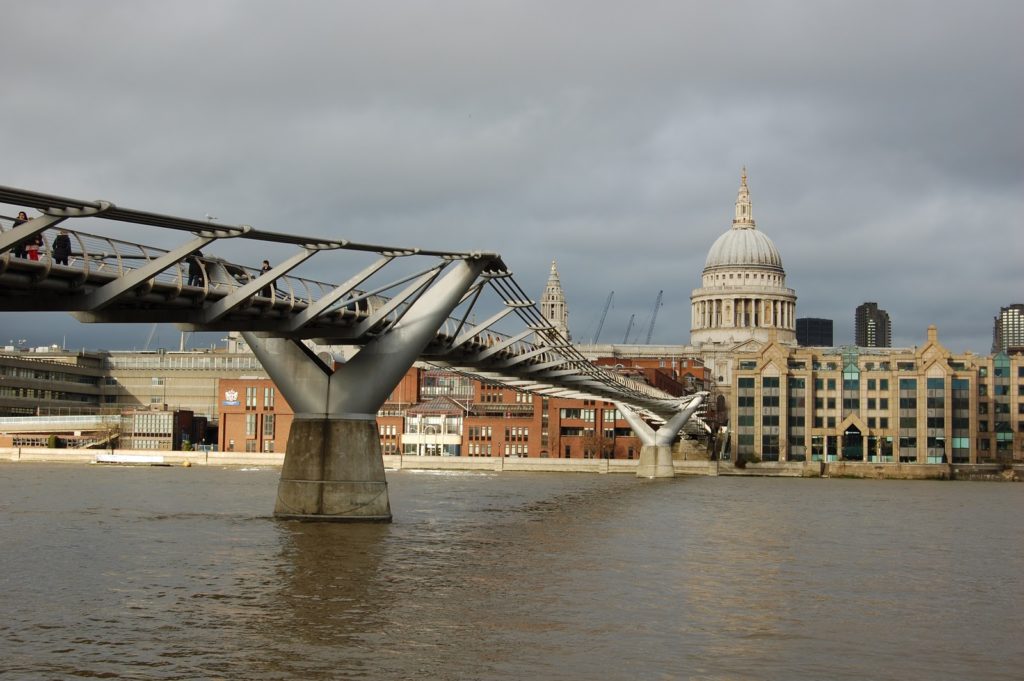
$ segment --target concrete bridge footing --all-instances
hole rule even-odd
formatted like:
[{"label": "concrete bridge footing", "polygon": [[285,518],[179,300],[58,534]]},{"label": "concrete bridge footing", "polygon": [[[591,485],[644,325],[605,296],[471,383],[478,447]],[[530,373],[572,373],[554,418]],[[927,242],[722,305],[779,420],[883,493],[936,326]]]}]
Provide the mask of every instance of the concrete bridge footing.
[{"label": "concrete bridge footing", "polygon": [[670,478],[675,477],[671,446],[667,445],[642,445],[636,473],[637,477],[656,478]]},{"label": "concrete bridge footing", "polygon": [[273,514],[279,519],[342,522],[390,522],[392,518],[377,426],[373,420],[314,418],[295,420],[292,424]]}]

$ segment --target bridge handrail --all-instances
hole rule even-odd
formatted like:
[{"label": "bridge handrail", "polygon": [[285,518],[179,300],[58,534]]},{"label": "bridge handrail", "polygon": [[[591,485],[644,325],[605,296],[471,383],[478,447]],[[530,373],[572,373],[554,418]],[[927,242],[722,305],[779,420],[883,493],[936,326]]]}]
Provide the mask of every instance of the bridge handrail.
[{"label": "bridge handrail", "polygon": [[[270,306],[286,313],[316,310],[306,318],[299,318],[291,332],[320,333],[328,339],[345,339],[345,329],[356,335],[348,339],[363,343],[395,326],[418,297],[417,286],[428,285],[452,260],[484,260],[487,264],[473,297],[467,294],[471,311],[484,287],[496,294],[507,309],[482,328],[474,327],[465,333],[467,318],[451,319],[436,336],[435,351],[452,354],[450,364],[472,367],[474,358],[493,357],[492,365],[518,368],[509,373],[572,392],[572,382],[583,392],[620,396],[668,412],[682,401],[647,384],[608,371],[591,363],[540,313],[496,253],[465,252],[393,247],[257,230],[248,225],[225,225],[123,208],[106,201],[86,201],[0,186],[0,202],[37,208],[43,215],[26,224],[25,235],[44,234],[44,259],[18,263],[18,277],[27,272],[33,281],[48,277],[53,269],[52,234],[56,225],[69,218],[93,217],[192,233],[201,244],[231,237],[296,245],[311,252],[342,249],[378,253],[383,265],[400,256],[419,255],[439,258],[441,263],[410,277],[373,289],[343,291],[334,284],[285,274],[274,278]],[[178,317],[200,328],[234,308],[260,314],[262,289],[252,286],[260,275],[256,269],[211,256],[201,257],[204,273],[201,290],[187,285],[187,261],[193,256],[180,246],[175,252],[176,261],[142,280],[129,274],[173,252],[168,250],[68,229],[80,244],[77,264],[87,281],[95,272],[94,291],[109,290],[92,297],[98,310],[117,298],[136,299],[126,294],[135,291],[143,295],[191,298],[200,303]],[[491,326],[510,310],[528,329],[514,336],[499,332]],[[11,266],[12,238],[1,238],[5,249],[0,257],[0,273]],[[253,295],[245,300],[231,299],[227,305],[215,306],[246,285]],[[399,285],[405,288],[401,296],[387,297],[384,293]],[[245,323],[246,316],[240,314],[226,324]],[[91,321],[103,321],[103,314],[93,314]],[[115,265],[107,276],[104,271],[109,264]]]},{"label": "bridge handrail", "polygon": [[[112,276],[120,277],[137,268],[134,262],[142,264],[169,253],[168,249],[136,243],[63,227],[49,227],[42,232],[43,245],[37,267],[49,269],[53,262],[52,242],[55,236],[61,231],[65,231],[78,242],[78,250],[73,249],[69,255],[68,267],[101,273],[109,271]],[[318,291],[321,296],[333,289],[333,284],[307,278],[284,275],[269,286],[276,291],[276,298],[297,301],[302,305],[310,305],[318,299],[313,291]],[[217,280],[211,281],[208,288],[217,291],[230,292],[259,277],[261,271],[254,267],[237,264],[215,256],[202,256],[199,260],[205,264],[219,263],[234,277],[235,281]],[[157,274],[152,280],[171,286],[187,286],[188,276],[188,258],[186,257]],[[5,229],[2,220],[11,218],[0,214],[0,232],[9,231],[10,227]],[[295,296],[295,290],[305,291],[307,296]],[[204,285],[210,278],[204,277]]]},{"label": "bridge handrail", "polygon": [[11,425],[48,425],[63,424],[74,425],[98,423],[120,423],[121,416],[117,414],[99,414],[95,415],[69,415],[0,417],[0,426]]}]

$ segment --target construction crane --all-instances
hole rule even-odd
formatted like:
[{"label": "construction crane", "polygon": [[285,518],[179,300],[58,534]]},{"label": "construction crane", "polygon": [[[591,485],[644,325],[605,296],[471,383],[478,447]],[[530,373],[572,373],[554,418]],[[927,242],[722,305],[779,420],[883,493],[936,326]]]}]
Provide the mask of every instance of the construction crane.
[{"label": "construction crane", "polygon": [[157,329],[157,323],[152,324],[152,325],[145,343],[144,350],[142,351],[148,351],[156,333]]},{"label": "construction crane", "polygon": [[614,290],[609,293],[595,333],[591,342],[592,345],[597,343],[601,332],[614,295]]},{"label": "construction crane", "polygon": [[629,336],[634,324],[635,318],[635,313],[630,316],[623,342],[624,345],[628,343]]},{"label": "construction crane", "polygon": [[647,332],[645,344],[649,345],[651,341],[659,308],[662,306],[663,290],[659,290],[655,303],[649,327]]}]

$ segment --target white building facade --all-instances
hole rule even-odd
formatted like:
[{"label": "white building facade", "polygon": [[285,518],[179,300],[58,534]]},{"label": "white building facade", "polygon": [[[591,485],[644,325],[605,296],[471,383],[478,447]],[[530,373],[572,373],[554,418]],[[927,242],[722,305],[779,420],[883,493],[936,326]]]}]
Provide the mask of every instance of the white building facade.
[{"label": "white building facade", "polygon": [[796,292],[786,287],[784,271],[780,254],[769,237],[755,227],[746,173],[744,168],[735,207],[735,214],[731,228],[714,242],[707,257],[700,288],[693,290],[691,297],[691,345],[706,350],[733,346],[751,340],[767,342],[770,336],[784,344],[796,344]]}]

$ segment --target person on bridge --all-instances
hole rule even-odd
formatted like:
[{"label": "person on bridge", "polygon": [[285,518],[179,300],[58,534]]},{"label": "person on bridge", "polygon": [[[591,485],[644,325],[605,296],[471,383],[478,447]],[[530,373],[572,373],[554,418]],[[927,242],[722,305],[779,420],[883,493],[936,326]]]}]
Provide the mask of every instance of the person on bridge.
[{"label": "person on bridge", "polygon": [[200,259],[203,255],[202,250],[197,250],[189,259],[188,275],[189,273],[188,285],[191,286],[201,287],[203,284],[203,271],[200,263]]},{"label": "person on bridge", "polygon": [[29,239],[26,247],[27,253],[28,260],[39,261],[40,252],[45,247],[45,243],[41,233],[35,235]]},{"label": "person on bridge", "polygon": [[71,242],[67,230],[60,230],[58,236],[54,239],[52,247],[53,258],[55,263],[67,266],[71,251]]},{"label": "person on bridge", "polygon": [[[269,298],[273,297],[273,288],[271,284],[261,289],[260,295]],[[260,272],[260,277],[270,271],[271,267],[269,261],[265,259],[263,260]]]},{"label": "person on bridge", "polygon": [[[14,257],[25,258],[27,253],[25,241],[14,245],[13,252]],[[27,214],[22,210],[13,221],[13,227],[15,228],[28,221]]]}]

